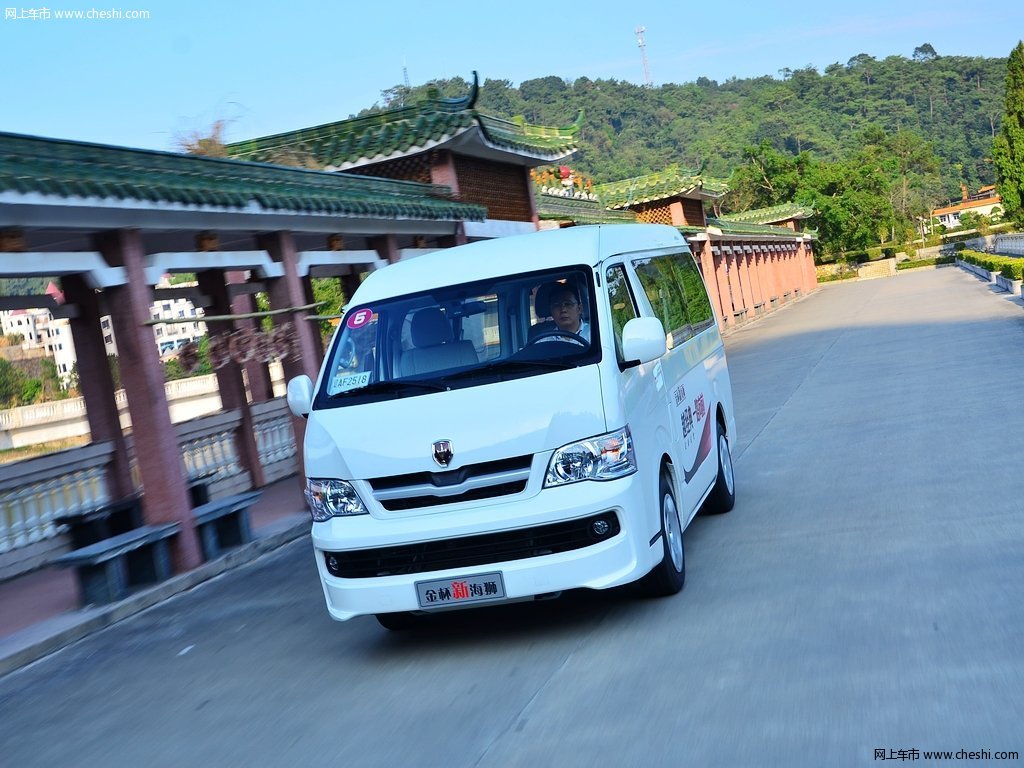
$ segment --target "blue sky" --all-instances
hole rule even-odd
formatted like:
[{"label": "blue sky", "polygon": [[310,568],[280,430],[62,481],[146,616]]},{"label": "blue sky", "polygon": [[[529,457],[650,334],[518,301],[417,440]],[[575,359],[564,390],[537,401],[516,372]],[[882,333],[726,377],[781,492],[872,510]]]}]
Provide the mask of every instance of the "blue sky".
[{"label": "blue sky", "polygon": [[[229,141],[341,120],[379,100],[380,91],[402,82],[403,61],[414,85],[436,78],[482,76],[520,81],[550,75],[644,81],[634,28],[643,24],[653,82],[690,82],[703,75],[716,80],[778,74],[780,68],[825,67],[860,53],[910,56],[916,46],[928,41],[942,55],[1006,56],[1024,34],[1024,1],[998,0],[975,9],[961,2],[910,0],[859,0],[855,3],[804,2],[771,3],[666,1],[555,3],[363,1],[265,3],[117,0],[109,5],[64,0],[26,5],[4,0],[0,32],[0,130],[158,149],[174,149],[178,136],[207,129],[217,118],[226,120]],[[55,19],[55,11],[148,10],[149,19]],[[50,19],[6,18],[11,8],[20,16],[50,8]]]}]

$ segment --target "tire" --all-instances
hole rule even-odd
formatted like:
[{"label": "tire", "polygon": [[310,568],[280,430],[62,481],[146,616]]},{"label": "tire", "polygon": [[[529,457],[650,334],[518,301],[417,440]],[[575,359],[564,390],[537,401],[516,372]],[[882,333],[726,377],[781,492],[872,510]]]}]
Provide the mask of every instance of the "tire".
[{"label": "tire", "polygon": [[390,613],[374,614],[377,620],[381,626],[390,631],[403,631],[411,629],[416,625],[416,616],[410,612],[394,612]]},{"label": "tire", "polygon": [[663,559],[642,581],[641,586],[644,593],[651,597],[666,597],[678,593],[685,585],[685,552],[683,544],[683,533],[679,510],[671,483],[667,476],[663,474],[659,484],[659,503],[661,522],[661,539],[663,547]]},{"label": "tire", "polygon": [[718,473],[714,488],[704,504],[704,514],[713,515],[726,513],[733,509],[735,502],[735,479],[730,446],[722,423],[718,420],[717,425],[718,461]]}]

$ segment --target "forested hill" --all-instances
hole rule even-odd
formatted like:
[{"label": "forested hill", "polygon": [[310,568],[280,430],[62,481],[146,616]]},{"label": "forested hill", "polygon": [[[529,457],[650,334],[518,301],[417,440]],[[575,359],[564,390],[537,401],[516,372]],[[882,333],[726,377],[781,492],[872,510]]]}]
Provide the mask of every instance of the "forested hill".
[{"label": "forested hill", "polygon": [[[893,55],[880,60],[862,53],[845,64],[835,63],[820,72],[812,67],[781,71],[778,76],[728,80],[722,83],[702,77],[693,83],[669,84],[648,88],[626,82],[580,78],[571,83],[554,76],[525,81],[515,88],[508,80],[485,79],[477,105],[483,111],[506,117],[521,115],[531,124],[568,125],[582,109],[585,122],[572,165],[598,181],[610,181],[657,170],[674,163],[693,168],[704,166],[706,175],[727,179],[744,160],[744,149],[768,141],[778,151],[794,155],[808,150],[818,160],[837,160],[858,150],[861,133],[874,124],[888,133],[909,130],[929,141],[940,161],[939,171],[946,196],[959,198],[961,181],[973,189],[996,181],[990,159],[993,136],[1001,126],[1007,58],[940,56],[927,43],[916,49],[912,58]],[[418,98],[430,86],[438,87],[444,96],[464,96],[471,86],[461,77],[413,88],[410,94],[402,85],[384,91],[378,109]]]}]

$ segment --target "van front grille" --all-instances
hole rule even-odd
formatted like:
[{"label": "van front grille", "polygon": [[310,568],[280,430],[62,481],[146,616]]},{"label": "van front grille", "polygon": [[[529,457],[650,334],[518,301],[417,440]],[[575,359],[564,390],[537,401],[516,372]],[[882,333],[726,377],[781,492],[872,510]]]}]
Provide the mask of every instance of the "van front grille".
[{"label": "van front grille", "polygon": [[469,465],[457,469],[439,472],[422,472],[368,479],[375,500],[387,511],[399,511],[494,498],[520,493],[525,490],[529,479],[532,461],[531,454],[517,457]]},{"label": "van front grille", "polygon": [[326,567],[333,576],[354,579],[410,574],[484,565],[547,555],[580,549],[612,538],[620,532],[620,525],[615,512],[606,512],[581,519],[516,530],[390,547],[324,553]]}]

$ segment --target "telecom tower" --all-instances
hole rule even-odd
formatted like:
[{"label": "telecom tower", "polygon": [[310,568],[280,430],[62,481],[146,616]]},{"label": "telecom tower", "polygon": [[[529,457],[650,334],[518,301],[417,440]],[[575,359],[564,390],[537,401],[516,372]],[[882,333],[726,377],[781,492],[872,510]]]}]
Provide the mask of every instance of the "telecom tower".
[{"label": "telecom tower", "polygon": [[651,77],[645,46],[644,33],[646,30],[643,25],[636,27],[635,32],[637,36],[637,42],[640,49],[644,74],[644,83],[646,87],[652,87],[653,83]]}]

